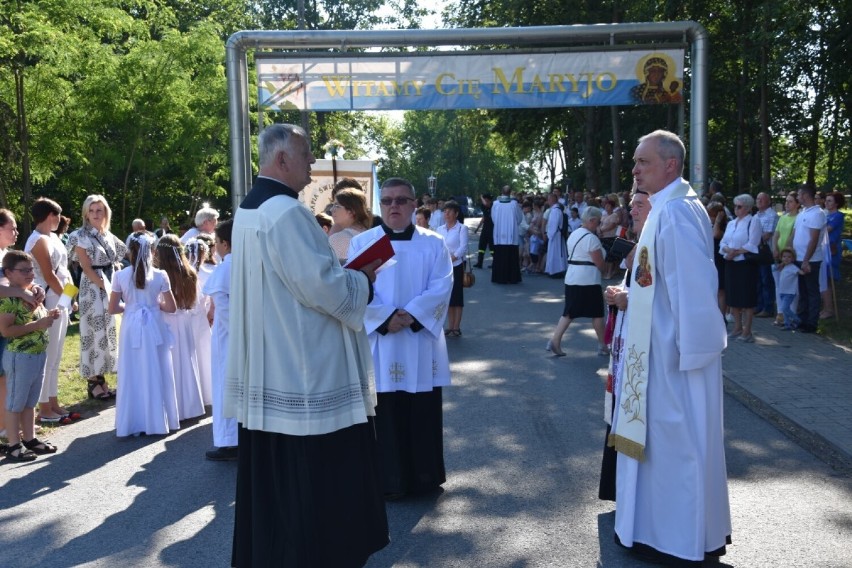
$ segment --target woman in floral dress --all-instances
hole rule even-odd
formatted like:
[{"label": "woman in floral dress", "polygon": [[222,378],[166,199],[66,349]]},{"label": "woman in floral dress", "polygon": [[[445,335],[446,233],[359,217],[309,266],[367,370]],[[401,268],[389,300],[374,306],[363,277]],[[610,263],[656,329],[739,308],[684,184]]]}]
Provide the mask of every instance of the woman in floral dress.
[{"label": "woman in floral dress", "polygon": [[89,397],[104,400],[115,397],[115,391],[109,388],[103,375],[116,372],[117,352],[117,337],[114,317],[107,312],[113,271],[126,252],[126,244],[109,231],[111,211],[105,198],[100,195],[90,195],[85,200],[82,209],[83,226],[70,234],[67,246],[71,259],[79,262],[82,269],[79,297],[81,357],[80,362],[81,374],[89,380],[88,389]]}]

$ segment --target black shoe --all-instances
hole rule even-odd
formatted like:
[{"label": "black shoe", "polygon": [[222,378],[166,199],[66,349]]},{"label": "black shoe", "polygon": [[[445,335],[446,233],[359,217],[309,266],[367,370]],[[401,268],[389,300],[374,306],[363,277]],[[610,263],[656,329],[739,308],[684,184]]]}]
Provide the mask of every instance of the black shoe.
[{"label": "black shoe", "polygon": [[483,267],[484,266],[480,263],[478,263],[473,265],[474,268],[482,269]]},{"label": "black shoe", "polygon": [[801,324],[798,329],[799,332],[804,333],[815,333],[817,330],[816,326],[813,326],[805,324]]},{"label": "black shoe", "polygon": [[219,448],[215,448],[206,452],[205,455],[206,459],[213,461],[233,461],[237,459],[238,455],[238,447],[221,447]]}]

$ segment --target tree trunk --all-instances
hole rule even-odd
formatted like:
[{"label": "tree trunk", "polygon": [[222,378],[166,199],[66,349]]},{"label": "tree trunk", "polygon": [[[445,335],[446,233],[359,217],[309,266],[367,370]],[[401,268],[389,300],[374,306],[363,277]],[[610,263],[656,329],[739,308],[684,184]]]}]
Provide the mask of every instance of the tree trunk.
[{"label": "tree trunk", "polygon": [[825,98],[824,89],[819,89],[812,111],[811,124],[807,147],[808,154],[807,159],[808,163],[807,168],[807,184],[811,187],[816,188],[815,173],[817,159],[819,148],[820,123],[822,119],[823,109],[825,102]]},{"label": "tree trunk", "polygon": [[540,167],[545,168],[548,173],[550,181],[548,186],[551,190],[555,182],[556,172],[556,153],[559,151],[558,148],[553,150],[544,152],[541,154]]},{"label": "tree trunk", "polygon": [[[17,112],[17,125],[21,156],[22,182],[22,203],[26,212],[30,211],[33,202],[30,171],[30,164],[28,148],[28,139],[29,135],[26,117],[23,68],[15,66],[14,71]],[[32,231],[30,215],[23,215],[22,226],[19,234],[27,238]]]},{"label": "tree trunk", "polygon": [[317,130],[313,139],[315,146],[316,144],[320,148],[331,139],[330,133],[326,132],[327,124],[327,112],[317,112],[315,113],[317,125]]},{"label": "tree trunk", "polygon": [[824,70],[824,64],[826,47],[823,37],[819,41],[819,48],[818,61],[812,69],[811,75],[815,97],[811,110],[812,112],[810,130],[807,147],[808,156],[807,177],[807,184],[816,189],[815,172],[819,149],[819,137],[826,99],[826,82]]},{"label": "tree trunk", "polygon": [[612,160],[610,165],[611,191],[616,192],[620,191],[620,178],[622,163],[622,138],[620,114],[618,107],[613,106],[611,109],[612,133]]},{"label": "tree trunk", "polygon": [[129,176],[134,159],[138,142],[138,137],[134,142],[134,143],[131,149],[131,153],[128,159],[124,174],[122,189],[122,203],[121,226],[124,228],[126,220],[127,205],[128,199],[128,184]]},{"label": "tree trunk", "polygon": [[747,82],[748,64],[746,59],[739,77],[737,113],[736,157],[737,182],[737,186],[734,190],[734,194],[738,194],[746,191],[747,185],[746,156],[745,158],[746,145],[745,136],[746,138],[745,101],[745,91]]},{"label": "tree trunk", "polygon": [[839,136],[838,128],[841,118],[840,110],[842,106],[835,100],[834,107],[834,114],[831,123],[831,132],[828,138],[829,144],[827,166],[827,189],[833,190],[838,182],[837,175],[835,171],[836,165],[836,157],[838,136]]},{"label": "tree trunk", "polygon": [[764,33],[760,53],[760,109],[759,114],[760,118],[761,140],[762,151],[761,152],[761,174],[762,186],[764,191],[770,192],[772,188],[770,163],[771,165],[770,145],[771,139],[768,106],[769,89],[768,84],[768,36],[766,28],[766,17],[764,14],[763,21]]},{"label": "tree trunk", "polygon": [[584,163],[586,175],[586,188],[597,193],[600,189],[599,176],[596,157],[596,136],[597,132],[596,107],[587,107],[585,114],[585,128]]}]

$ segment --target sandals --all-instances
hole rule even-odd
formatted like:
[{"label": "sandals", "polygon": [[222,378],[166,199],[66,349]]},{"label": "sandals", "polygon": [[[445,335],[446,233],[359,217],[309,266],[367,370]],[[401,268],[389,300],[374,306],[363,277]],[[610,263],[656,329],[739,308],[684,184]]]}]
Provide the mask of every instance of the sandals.
[{"label": "sandals", "polygon": [[19,443],[6,447],[6,459],[11,461],[24,462],[30,462],[36,459],[37,457],[36,453],[27,449],[19,441]]},{"label": "sandals", "polygon": [[454,330],[452,329],[448,330],[446,330],[445,335],[445,336],[450,337],[459,337],[462,335],[461,330],[457,329]]},{"label": "sandals", "polygon": [[71,418],[71,414],[65,414],[60,416],[50,417],[39,416],[38,421],[43,424],[47,424],[66,425],[73,423],[74,419]]},{"label": "sandals", "polygon": [[47,417],[39,415],[36,419],[42,424],[58,424],[62,421],[62,416]]},{"label": "sandals", "polygon": [[26,449],[38,455],[51,454],[56,453],[57,447],[46,441],[42,441],[37,438],[34,438],[28,441],[24,440],[22,442]]},{"label": "sandals", "polygon": [[109,388],[104,377],[98,375],[95,379],[88,379],[87,391],[89,399],[95,399],[105,401],[115,397],[116,396],[115,391]]}]

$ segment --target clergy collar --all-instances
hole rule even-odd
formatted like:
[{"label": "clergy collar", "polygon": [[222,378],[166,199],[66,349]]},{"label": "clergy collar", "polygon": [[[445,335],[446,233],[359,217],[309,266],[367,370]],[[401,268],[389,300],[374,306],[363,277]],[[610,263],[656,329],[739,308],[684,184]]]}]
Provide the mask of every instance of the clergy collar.
[{"label": "clergy collar", "polygon": [[415,232],[415,228],[413,224],[409,224],[404,230],[398,232],[390,228],[386,224],[382,223],[381,227],[388,236],[391,241],[398,240],[411,240]]},{"label": "clergy collar", "polygon": [[512,199],[510,196],[502,196],[498,199],[502,203],[507,203],[513,200]]},{"label": "clergy collar", "polygon": [[298,200],[298,193],[287,185],[278,180],[264,176],[258,176],[254,185],[240,205],[241,209],[257,209],[267,200],[278,195],[284,195]]}]

